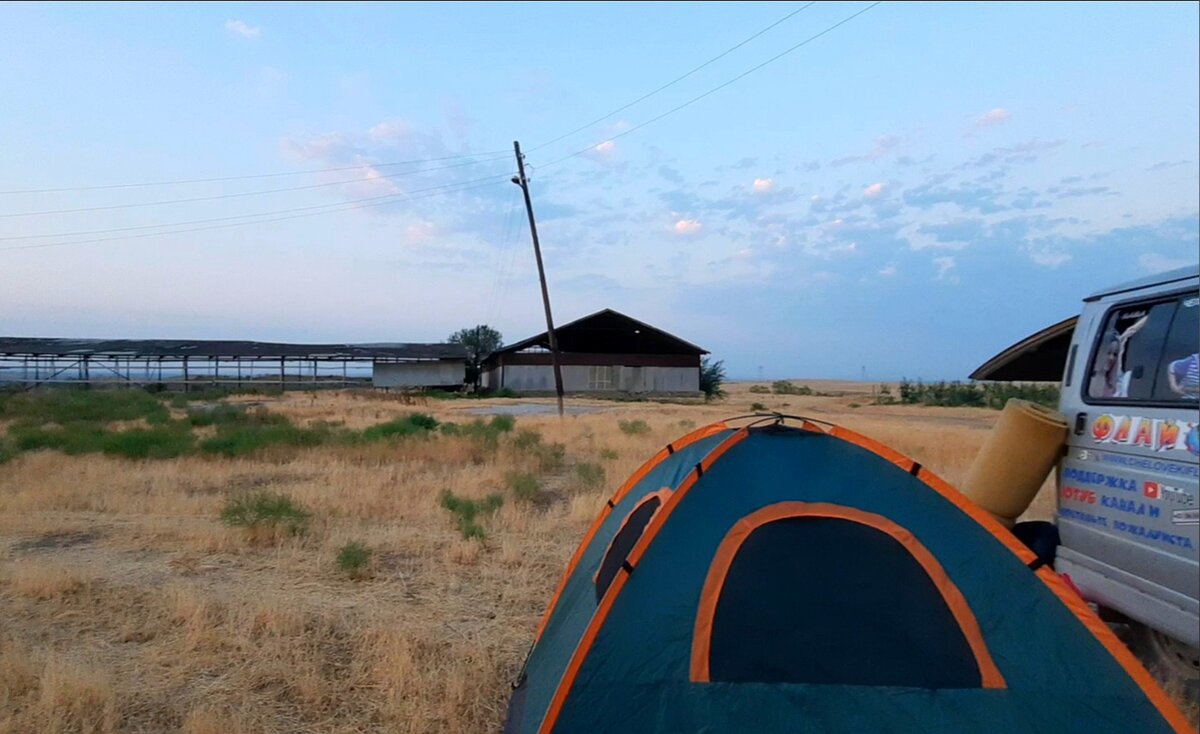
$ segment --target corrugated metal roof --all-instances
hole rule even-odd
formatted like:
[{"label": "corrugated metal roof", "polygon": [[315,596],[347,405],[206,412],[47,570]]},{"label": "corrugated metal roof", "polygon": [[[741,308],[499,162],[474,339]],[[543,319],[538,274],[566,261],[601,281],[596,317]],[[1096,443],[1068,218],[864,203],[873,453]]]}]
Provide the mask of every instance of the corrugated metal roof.
[{"label": "corrugated metal roof", "polygon": [[286,358],[356,360],[466,360],[467,353],[461,344],[419,344],[397,343],[345,344],[306,344],[221,340],[145,340],[0,337],[0,356],[82,356],[181,359],[185,357],[216,358]]},{"label": "corrugated metal roof", "polygon": [[[607,308],[554,328],[560,352],[655,354],[708,354],[707,350],[662,330],[614,310]],[[549,348],[547,332],[543,332],[497,350],[493,354],[509,353],[537,347]]]}]

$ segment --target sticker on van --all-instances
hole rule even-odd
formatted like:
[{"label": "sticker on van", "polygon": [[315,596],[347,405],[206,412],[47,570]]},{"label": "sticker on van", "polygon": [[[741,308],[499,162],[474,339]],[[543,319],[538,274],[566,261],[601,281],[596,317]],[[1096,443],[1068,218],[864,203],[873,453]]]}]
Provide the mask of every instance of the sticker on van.
[{"label": "sticker on van", "polygon": [[1160,452],[1173,451],[1184,451],[1200,456],[1200,433],[1195,422],[1172,419],[1163,419],[1115,414],[1101,414],[1092,422],[1091,435],[1095,443],[1120,445],[1145,448]]}]

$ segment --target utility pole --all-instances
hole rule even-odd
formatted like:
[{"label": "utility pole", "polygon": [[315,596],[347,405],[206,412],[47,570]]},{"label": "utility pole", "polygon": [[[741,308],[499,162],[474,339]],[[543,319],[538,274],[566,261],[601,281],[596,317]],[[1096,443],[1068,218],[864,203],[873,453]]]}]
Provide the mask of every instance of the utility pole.
[{"label": "utility pole", "polygon": [[558,413],[560,418],[564,416],[563,383],[557,343],[552,316],[547,284],[533,210],[525,171],[524,160],[518,141],[514,141],[514,149],[519,175],[512,178],[512,182],[521,187],[527,212],[540,282],[546,320],[553,372],[555,380]]}]

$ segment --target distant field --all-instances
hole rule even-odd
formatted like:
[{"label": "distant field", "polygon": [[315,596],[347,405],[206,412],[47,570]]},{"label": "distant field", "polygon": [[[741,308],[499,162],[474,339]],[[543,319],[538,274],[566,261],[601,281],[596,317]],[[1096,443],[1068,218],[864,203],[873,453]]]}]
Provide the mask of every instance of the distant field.
[{"label": "distant field", "polygon": [[[413,405],[388,395],[365,392],[290,393],[281,397],[236,397],[226,401],[242,408],[164,402],[108,428],[115,433],[132,430],[174,458],[130,460],[143,446],[72,423],[81,408],[62,407],[79,451],[29,448],[68,439],[27,416],[0,417],[0,426],[25,436],[0,471],[0,732],[183,732],[197,734],[268,732],[442,732],[470,734],[498,730],[512,679],[560,573],[584,530],[615,487],[656,449],[695,426],[748,411],[756,401],[769,410],[817,417],[864,432],[915,458],[953,483],[960,480],[996,418],[995,410],[870,405],[870,386],[851,382],[793,381],[837,397],[751,393],[751,383],[733,384],[728,399],[714,405],[576,401],[598,410],[560,420],[549,415],[494,421],[467,413],[483,406],[545,401],[435,401]],[[231,499],[265,493],[285,495],[295,507],[230,505]],[[229,523],[260,515],[287,521],[250,530],[221,522],[223,511]],[[1054,503],[1048,482],[1029,515],[1048,518]],[[418,410],[455,428],[429,427],[406,417]]]}]

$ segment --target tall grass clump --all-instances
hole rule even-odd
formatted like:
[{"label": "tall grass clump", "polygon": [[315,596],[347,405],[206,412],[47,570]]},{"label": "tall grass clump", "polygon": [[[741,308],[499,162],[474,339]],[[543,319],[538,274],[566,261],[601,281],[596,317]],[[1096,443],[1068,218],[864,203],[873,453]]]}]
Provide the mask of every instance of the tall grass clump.
[{"label": "tall grass clump", "polygon": [[584,488],[591,489],[597,488],[603,484],[605,480],[606,474],[604,467],[593,463],[583,462],[575,465],[575,477],[579,485]]},{"label": "tall grass clump", "polygon": [[648,433],[650,429],[649,425],[643,420],[639,419],[627,420],[618,420],[619,430],[623,433],[629,435],[640,435]]},{"label": "tall grass clump", "polygon": [[505,484],[513,494],[516,500],[528,503],[535,503],[543,499],[544,494],[538,478],[531,473],[519,471],[510,471],[505,473]]},{"label": "tall grass clump", "polygon": [[311,513],[285,495],[268,491],[257,491],[232,497],[227,502],[220,514],[221,521],[228,526],[245,529],[252,539],[276,539],[285,535],[298,535],[304,533],[307,529]]},{"label": "tall grass clump", "polygon": [[565,462],[566,450],[564,445],[556,442],[550,443],[543,442],[542,436],[538,431],[530,429],[519,429],[513,437],[511,444],[514,450],[532,457],[536,462],[539,471],[544,473],[559,470]]},{"label": "tall grass clump", "polygon": [[458,497],[449,490],[443,490],[439,497],[439,504],[454,517],[456,526],[462,537],[467,540],[482,540],[486,537],[486,533],[478,521],[481,517],[492,516],[503,504],[503,496],[493,493],[480,500]]},{"label": "tall grass clump", "polygon": [[751,393],[760,394],[771,394],[771,389],[764,385],[760,385],[756,384],[751,386],[748,391]]},{"label": "tall grass clump", "polygon": [[368,547],[359,542],[352,542],[340,547],[335,560],[339,568],[351,578],[356,580],[368,577],[371,571],[372,552]]}]

